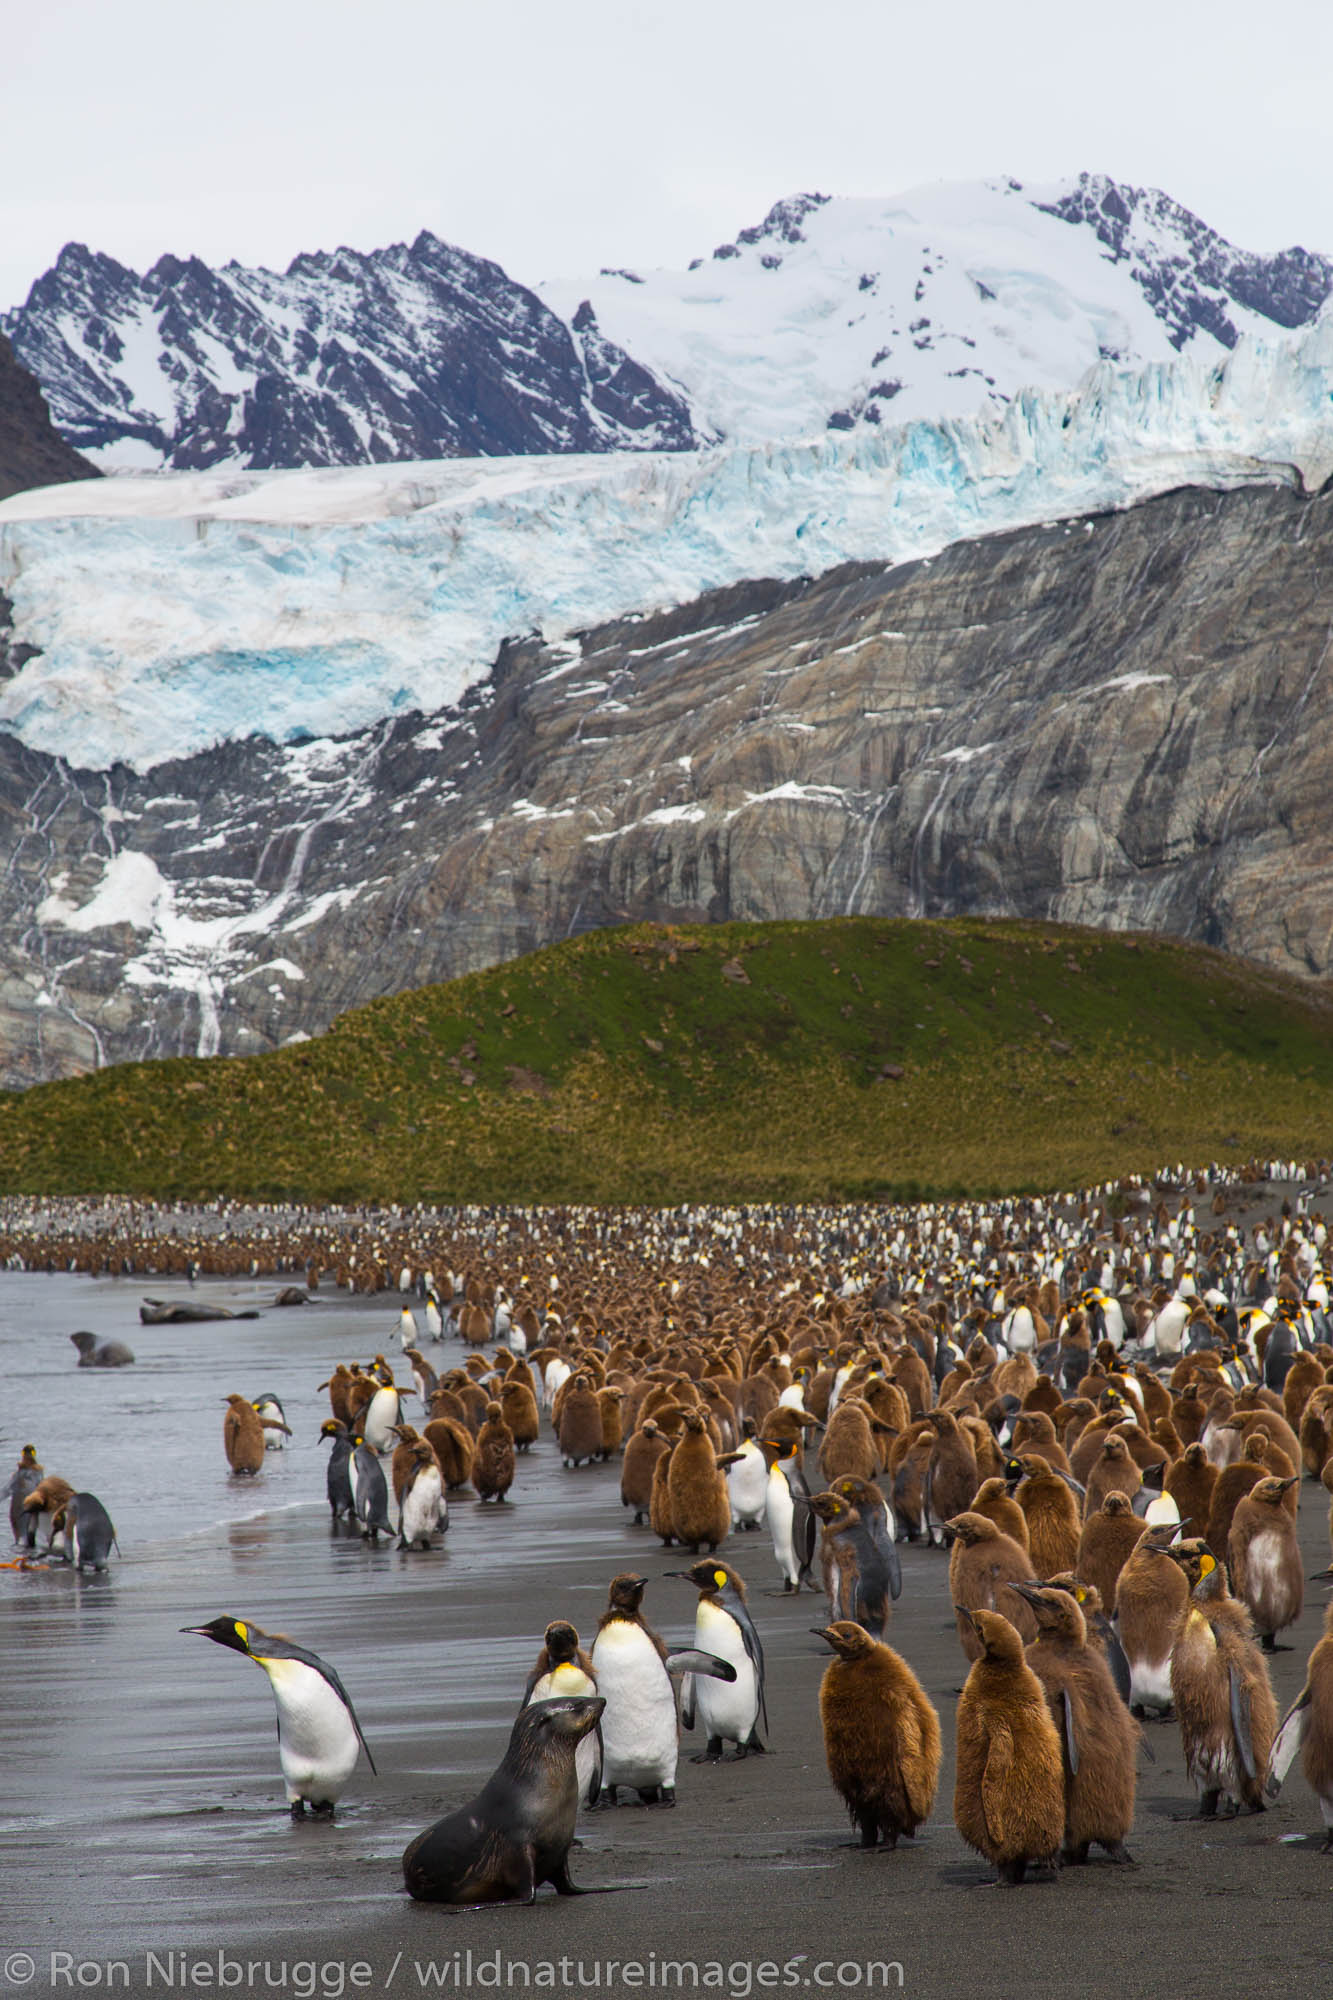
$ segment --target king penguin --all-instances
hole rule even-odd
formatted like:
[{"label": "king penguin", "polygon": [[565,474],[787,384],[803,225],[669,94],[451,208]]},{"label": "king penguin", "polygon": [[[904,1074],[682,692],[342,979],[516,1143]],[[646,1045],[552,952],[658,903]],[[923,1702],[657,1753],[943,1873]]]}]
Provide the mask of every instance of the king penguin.
[{"label": "king penguin", "polygon": [[644,1805],[674,1806],[679,1734],[673,1672],[714,1675],[728,1682],[736,1677],[732,1664],[691,1649],[670,1656],[661,1639],[647,1624],[640,1610],[646,1578],[625,1572],[612,1580],[608,1603],[591,1650],[593,1674],[606,1705],[601,1718],[604,1752],[600,1805],[615,1806],[620,1785],[637,1790]]},{"label": "king penguin", "polygon": [[[523,1705],[568,1697],[597,1697],[598,1689],[591,1659],[581,1648],[576,1627],[559,1619],[546,1626],[543,1648],[526,1682]],[[579,1803],[594,1806],[601,1790],[603,1743],[600,1723],[576,1745],[575,1762]]]},{"label": "king penguin", "polygon": [[276,1700],[280,1760],[293,1819],[303,1817],[306,1806],[331,1817],[354,1769],[360,1749],[364,1749],[373,1773],[376,1768],[349,1696],[333,1668],[315,1654],[279,1635],[270,1634],[247,1622],[224,1616],[182,1631],[203,1636],[254,1661],[267,1673]]},{"label": "king penguin", "polygon": [[709,1558],[696,1563],[686,1571],[666,1573],[692,1583],[700,1593],[696,1614],[695,1646],[703,1652],[728,1661],[735,1669],[735,1681],[725,1682],[688,1675],[681,1685],[681,1723],[692,1729],[696,1710],[706,1732],[706,1748],[691,1761],[721,1762],[725,1741],[734,1742],[738,1761],[752,1751],[763,1755],[764,1746],[758,1734],[760,1720],[767,1729],[763,1648],[747,1607],[744,1583],[731,1566]]}]

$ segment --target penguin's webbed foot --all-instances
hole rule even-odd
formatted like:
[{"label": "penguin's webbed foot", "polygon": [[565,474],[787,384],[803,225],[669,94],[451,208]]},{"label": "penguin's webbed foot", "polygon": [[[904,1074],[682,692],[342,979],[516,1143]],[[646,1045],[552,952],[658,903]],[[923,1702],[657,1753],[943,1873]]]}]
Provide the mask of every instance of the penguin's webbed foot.
[{"label": "penguin's webbed foot", "polygon": [[1320,1853],[1333,1853],[1333,1827],[1330,1827],[1322,1844],[1319,1850]]},{"label": "penguin's webbed foot", "polygon": [[336,1809],[335,1801],[330,1800],[312,1801],[311,1810],[314,1816],[327,1818],[331,1820],[335,1817]]},{"label": "penguin's webbed foot", "polygon": [[1060,1855],[1061,1865],[1082,1865],[1088,1861],[1090,1843],[1085,1842],[1075,1845],[1069,1845],[1063,1848]]},{"label": "penguin's webbed foot", "polygon": [[1122,1841],[1100,1842],[1104,1848],[1108,1858],[1113,1863],[1123,1866],[1138,1866]]},{"label": "penguin's webbed foot", "polygon": [[616,1808],[618,1802],[616,1786],[603,1786],[595,1801],[589,1801],[588,1811],[604,1811]]},{"label": "penguin's webbed foot", "polygon": [[297,1798],[290,1801],[290,1816],[294,1821],[304,1819],[306,1808],[305,1799]]}]

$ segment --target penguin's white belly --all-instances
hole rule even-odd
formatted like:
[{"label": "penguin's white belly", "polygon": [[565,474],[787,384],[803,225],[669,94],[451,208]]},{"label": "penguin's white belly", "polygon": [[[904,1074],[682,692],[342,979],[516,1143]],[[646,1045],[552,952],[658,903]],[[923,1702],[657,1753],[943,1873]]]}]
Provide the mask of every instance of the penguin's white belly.
[{"label": "penguin's white belly", "polygon": [[400,1421],[399,1402],[397,1392],[382,1388],[373,1395],[365,1413],[363,1432],[364,1441],[372,1449],[381,1454],[389,1451],[391,1427]]},{"label": "penguin's white belly", "polygon": [[359,1742],[346,1707],[322,1675],[302,1662],[278,1659],[262,1662],[273,1686],[278,1712],[280,1761],[290,1802],[302,1797],[312,1803],[335,1802],[349,1780],[357,1762]]},{"label": "penguin's white belly", "polygon": [[429,1468],[417,1474],[405,1496],[401,1512],[400,1531],[402,1539],[409,1543],[428,1538],[440,1529],[444,1504],[443,1489],[439,1469]]},{"label": "penguin's white belly", "polygon": [[696,1617],[695,1643],[698,1648],[729,1662],[736,1669],[736,1680],[731,1683],[696,1674],[694,1684],[698,1717],[708,1738],[724,1738],[739,1744],[747,1740],[755,1724],[758,1712],[757,1681],[754,1666],[745,1648],[741,1630],[725,1609],[701,1600]]},{"label": "penguin's white belly", "polygon": [[674,1786],[678,1753],[678,1728],[674,1689],[660,1656],[641,1626],[625,1620],[615,1620],[598,1634],[592,1656],[597,1678],[597,1691],[607,1702],[601,1723],[604,1749],[603,1782],[607,1787],[619,1784],[639,1788]]},{"label": "penguin's white belly", "polygon": [[1162,1659],[1155,1661],[1144,1659],[1129,1659],[1130,1679],[1130,1705],[1151,1705],[1162,1708],[1171,1706],[1173,1701],[1170,1671],[1172,1654],[1169,1649]]},{"label": "penguin's white belly", "polygon": [[762,1521],[765,1515],[767,1491],[767,1470],[762,1453],[752,1446],[744,1451],[740,1462],[726,1469],[727,1485],[734,1523]]},{"label": "penguin's white belly", "polygon": [[[576,1663],[563,1663],[537,1681],[529,1698],[530,1702],[573,1696],[597,1696],[598,1686]],[[575,1766],[580,1806],[588,1800],[589,1790],[598,1756],[598,1748],[595,1731],[579,1740],[575,1750]]]},{"label": "penguin's white belly", "polygon": [[794,1586],[799,1578],[799,1568],[794,1555],[792,1540],[792,1526],[794,1515],[794,1503],[788,1482],[780,1470],[775,1468],[768,1477],[766,1496],[766,1516],[776,1559],[783,1573]]}]

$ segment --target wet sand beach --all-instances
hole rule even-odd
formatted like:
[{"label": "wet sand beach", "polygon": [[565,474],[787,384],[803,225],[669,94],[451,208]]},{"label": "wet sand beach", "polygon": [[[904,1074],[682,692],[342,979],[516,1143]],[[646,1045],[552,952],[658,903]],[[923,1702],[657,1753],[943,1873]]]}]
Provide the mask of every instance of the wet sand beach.
[{"label": "wet sand beach", "polygon": [[[909,1658],[941,1713],[946,1756],[935,1813],[917,1844],[862,1854],[824,1770],[816,1697],[828,1651],[808,1631],[827,1616],[822,1595],[783,1598],[766,1534],[733,1535],[723,1551],[746,1579],[767,1655],[771,1755],[710,1768],[687,1761],[702,1739],[686,1735],[674,1811],[626,1807],[584,1818],[571,1872],[590,1895],[480,1913],[416,1906],[402,1893],[399,1855],[414,1833],[473,1794],[498,1762],[546,1621],[568,1616],[590,1640],[614,1572],[636,1567],[649,1577],[645,1614],[671,1640],[691,1634],[696,1592],[664,1574],[685,1561],[621,1515],[618,1465],[565,1471],[549,1433],[523,1458],[508,1507],[453,1496],[444,1547],[431,1554],[369,1549],[327,1519],[317,1385],[337,1359],[396,1353],[397,1298],[333,1298],[274,1312],[272,1281],[197,1287],[192,1294],[265,1309],[258,1321],[141,1328],[138,1297],[171,1283],[0,1276],[4,1465],[31,1439],[45,1464],[106,1501],[124,1550],[108,1577],[0,1572],[0,1793],[5,1851],[0,1991],[261,1992],[301,1995],[524,1989],[574,1993],[825,1991],[1041,1999],[1092,1990],[1155,1997],[1320,1993],[1333,1969],[1333,1858],[1322,1856],[1318,1807],[1297,1771],[1266,1815],[1198,1825],[1174,1722],[1147,1726],[1156,1762],[1142,1758],[1131,1870],[1100,1861],[1018,1889],[984,1889],[992,1872],[957,1836],[951,1817],[955,1696],[965,1673],[949,1609],[945,1554],[904,1547],[904,1590],[887,1637]],[[225,1612],[289,1634],[333,1662],[352,1696],[381,1775],[361,1765],[333,1824],[290,1822],[283,1801],[269,1685],[247,1661],[178,1631]],[[229,1477],[221,1446],[222,1397],[276,1390],[297,1436],[253,1481]],[[1302,1621],[1272,1665],[1280,1707],[1297,1693],[1325,1599],[1313,1585]],[[77,1372],[67,1333],[84,1326],[135,1348],[134,1369]],[[1310,1573],[1329,1561],[1326,1495],[1306,1481],[1299,1530]]]}]

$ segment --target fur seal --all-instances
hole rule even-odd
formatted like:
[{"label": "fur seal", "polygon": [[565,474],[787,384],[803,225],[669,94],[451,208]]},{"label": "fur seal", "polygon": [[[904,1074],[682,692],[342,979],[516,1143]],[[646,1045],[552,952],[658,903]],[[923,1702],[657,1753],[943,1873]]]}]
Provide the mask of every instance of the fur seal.
[{"label": "fur seal", "polygon": [[574,1837],[578,1798],[575,1758],[577,1744],[597,1727],[606,1704],[600,1696],[570,1696],[530,1703],[519,1713],[501,1764],[471,1804],[439,1820],[410,1843],[403,1855],[404,1882],[409,1894],[417,1901],[472,1905],[512,1901],[534,1902],[538,1886],[549,1881],[560,1895],[579,1894],[568,1873],[568,1856]]},{"label": "fur seal", "polygon": [[101,1368],[118,1367],[132,1364],[135,1359],[133,1352],[125,1344],[114,1341],[99,1343],[92,1332],[80,1331],[70,1335],[71,1342],[79,1349],[79,1358],[76,1365],[80,1368]]}]

